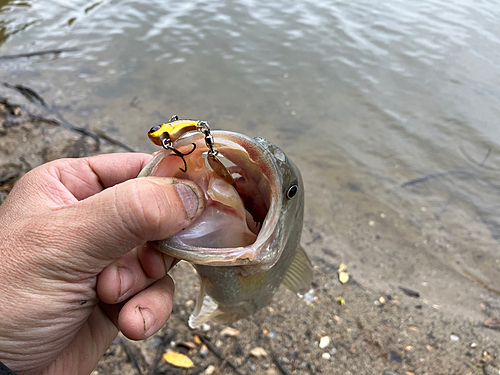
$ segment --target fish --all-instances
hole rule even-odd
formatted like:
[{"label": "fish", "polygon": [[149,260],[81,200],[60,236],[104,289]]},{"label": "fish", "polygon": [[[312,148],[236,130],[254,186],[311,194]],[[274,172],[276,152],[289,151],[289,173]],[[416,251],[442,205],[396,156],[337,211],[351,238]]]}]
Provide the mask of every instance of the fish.
[{"label": "fish", "polygon": [[[299,169],[280,148],[261,137],[252,138],[240,133],[218,130],[209,132],[214,142],[209,145],[206,140],[207,134],[190,129],[171,140],[169,148],[158,150],[137,177],[158,176],[192,180],[202,188],[205,194],[205,208],[201,215],[187,228],[171,238],[152,242],[152,246],[161,252],[190,263],[195,267],[200,280],[200,289],[194,309],[188,321],[190,327],[194,329],[211,320],[224,324],[230,324],[237,320],[251,316],[268,304],[282,284],[300,296],[311,290],[312,270],[311,263],[300,243],[304,214],[304,187]],[[228,181],[207,159],[214,155],[224,170],[230,173],[232,178]],[[187,122],[174,116],[166,128],[170,129],[170,135],[176,126],[186,126]],[[158,125],[150,130],[158,132]]]}]

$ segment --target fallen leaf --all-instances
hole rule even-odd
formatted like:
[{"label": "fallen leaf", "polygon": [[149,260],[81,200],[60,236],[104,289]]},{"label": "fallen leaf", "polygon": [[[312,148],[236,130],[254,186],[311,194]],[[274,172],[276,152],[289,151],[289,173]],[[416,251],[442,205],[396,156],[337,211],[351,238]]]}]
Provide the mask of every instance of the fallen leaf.
[{"label": "fallen leaf", "polygon": [[189,349],[196,349],[196,347],[195,343],[191,342],[180,342],[179,344],[178,342],[176,346],[181,346],[185,347]]},{"label": "fallen leaf", "polygon": [[177,367],[186,368],[190,368],[194,366],[192,360],[188,357],[180,353],[172,352],[168,352],[163,354],[162,359],[172,365]]},{"label": "fallen leaf", "polygon": [[259,358],[267,357],[267,352],[261,347],[254,347],[250,352],[251,355],[255,357],[261,359]]},{"label": "fallen leaf", "polygon": [[483,322],[483,326],[491,329],[495,329],[500,330],[500,318],[489,318]]},{"label": "fallen leaf", "polygon": [[349,279],[349,275],[347,267],[345,264],[346,263],[341,263],[338,270],[339,280],[342,284],[345,284]]},{"label": "fallen leaf", "polygon": [[339,296],[337,299],[337,301],[340,305],[344,306],[346,302],[345,301],[343,297]]},{"label": "fallen leaf", "polygon": [[193,337],[193,341],[197,344],[199,345],[203,343],[202,342],[199,336],[198,335],[194,335]]}]

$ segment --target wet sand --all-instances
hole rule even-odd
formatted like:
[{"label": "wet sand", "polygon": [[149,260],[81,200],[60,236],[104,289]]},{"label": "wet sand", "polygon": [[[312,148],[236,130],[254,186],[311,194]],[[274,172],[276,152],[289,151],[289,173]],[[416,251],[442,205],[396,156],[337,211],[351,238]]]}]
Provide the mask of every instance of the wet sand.
[{"label": "wet sand", "polygon": [[[174,310],[168,324],[158,334],[143,342],[132,342],[123,338],[112,345],[95,370],[93,374],[138,374],[134,360],[143,374],[148,374],[158,352],[172,350],[186,354],[196,365],[190,369],[177,369],[162,361],[157,364],[157,373],[170,374],[234,374],[398,374],[499,374],[500,331],[483,327],[482,322],[490,317],[500,317],[497,294],[453,267],[439,268],[439,242],[432,238],[422,240],[418,219],[402,218],[388,206],[370,197],[370,180],[362,179],[350,172],[348,165],[338,163],[335,168],[325,168],[325,173],[332,173],[338,184],[334,187],[315,183],[311,171],[303,170],[307,196],[324,196],[328,206],[314,199],[307,205],[302,244],[309,254],[315,270],[313,287],[315,300],[311,303],[297,297],[282,286],[270,305],[252,317],[232,324],[239,333],[236,337],[221,334],[223,326],[211,323],[209,331],[193,332],[186,325],[198,291],[198,281],[194,271],[187,263],[181,263],[170,272],[176,283],[176,290]],[[123,152],[121,148],[102,139],[96,148],[96,139],[68,129],[42,117],[32,117],[27,107],[14,108],[0,103],[0,202],[4,199],[15,180],[28,170],[48,161],[63,157],[78,157],[105,152]],[[337,269],[342,261],[349,267],[350,281],[343,286],[337,279]],[[250,350],[261,346],[268,355],[261,358],[250,356]],[[210,343],[206,352],[195,341],[195,335],[202,336]],[[420,292],[418,297],[410,296],[401,291],[400,286]],[[416,244],[429,247],[429,251],[415,253]],[[320,348],[320,339],[329,336],[329,344]],[[448,244],[453,245],[453,235],[447,234]],[[346,301],[342,307],[337,301],[338,296]],[[421,211],[420,215],[430,215],[434,213]]]}]

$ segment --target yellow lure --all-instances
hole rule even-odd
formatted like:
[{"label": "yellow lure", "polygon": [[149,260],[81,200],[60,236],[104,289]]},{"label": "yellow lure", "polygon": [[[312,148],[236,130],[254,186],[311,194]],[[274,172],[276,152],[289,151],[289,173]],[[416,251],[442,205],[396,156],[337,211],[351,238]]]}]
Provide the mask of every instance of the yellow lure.
[{"label": "yellow lure", "polygon": [[172,142],[178,139],[182,135],[190,131],[198,130],[198,120],[176,120],[157,125],[151,128],[148,133],[148,136],[153,143],[159,146],[162,146],[162,139],[167,138]]}]

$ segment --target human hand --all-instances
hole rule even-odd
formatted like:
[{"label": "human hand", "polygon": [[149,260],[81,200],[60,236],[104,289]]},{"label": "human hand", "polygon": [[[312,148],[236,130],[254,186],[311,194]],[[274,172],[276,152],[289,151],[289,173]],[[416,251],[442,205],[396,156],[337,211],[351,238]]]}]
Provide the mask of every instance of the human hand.
[{"label": "human hand", "polygon": [[2,312],[0,323],[0,360],[18,374],[89,374],[120,330],[130,339],[143,339],[152,335],[164,325],[171,312],[174,286],[167,272],[176,263],[174,259],[153,249],[146,242],[170,237],[185,228],[196,219],[204,208],[204,194],[198,186],[190,181],[153,177],[134,179],[152,156],[144,154],[111,154],[81,159],[63,159],[45,164],[31,171],[18,181],[0,209],[0,305]]}]

